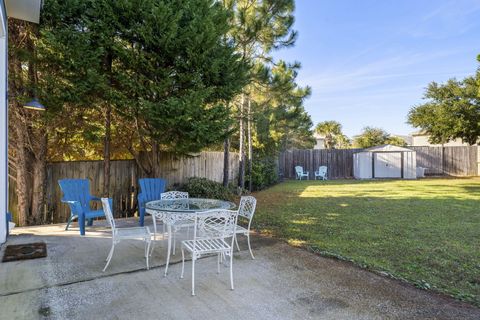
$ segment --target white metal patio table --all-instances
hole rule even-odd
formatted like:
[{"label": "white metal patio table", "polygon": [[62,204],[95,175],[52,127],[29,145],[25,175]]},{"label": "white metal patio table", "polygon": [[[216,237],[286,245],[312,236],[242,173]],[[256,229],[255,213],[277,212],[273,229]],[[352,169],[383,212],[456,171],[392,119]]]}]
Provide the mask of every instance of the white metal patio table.
[{"label": "white metal patio table", "polygon": [[233,202],[215,199],[193,198],[186,199],[179,199],[159,200],[148,202],[146,205],[146,213],[152,215],[154,227],[154,240],[156,240],[156,234],[157,230],[156,223],[156,219],[161,220],[167,227],[168,238],[167,253],[167,258],[165,272],[165,277],[167,274],[170,258],[172,241],[172,226],[174,226],[177,221],[184,221],[193,220],[196,213],[217,209],[232,209],[236,206]]}]

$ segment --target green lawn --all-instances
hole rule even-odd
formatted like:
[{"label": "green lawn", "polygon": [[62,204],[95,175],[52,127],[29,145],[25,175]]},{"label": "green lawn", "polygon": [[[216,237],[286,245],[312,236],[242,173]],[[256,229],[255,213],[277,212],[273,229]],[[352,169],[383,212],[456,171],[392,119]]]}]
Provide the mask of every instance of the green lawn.
[{"label": "green lawn", "polygon": [[459,299],[468,301],[480,306],[480,178],[470,179],[429,179],[409,181],[394,180],[374,181],[339,180],[335,181],[290,181],[279,184],[269,189],[255,194],[258,200],[257,212],[253,222],[257,230],[285,239],[293,245],[303,246],[326,255],[334,256],[353,261],[357,264],[370,269],[386,272],[395,277],[402,278],[422,288],[428,288],[449,294]]}]

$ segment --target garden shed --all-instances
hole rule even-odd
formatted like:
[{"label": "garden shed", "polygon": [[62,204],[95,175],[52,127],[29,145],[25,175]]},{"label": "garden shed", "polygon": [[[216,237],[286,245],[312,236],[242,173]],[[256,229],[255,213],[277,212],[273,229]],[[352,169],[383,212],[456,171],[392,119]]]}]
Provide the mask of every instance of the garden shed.
[{"label": "garden shed", "polygon": [[416,179],[416,152],[410,149],[402,147],[390,145],[383,145],[379,146],[373,147],[364,150],[353,155],[354,171],[354,178],[359,179],[386,178],[411,179]]}]

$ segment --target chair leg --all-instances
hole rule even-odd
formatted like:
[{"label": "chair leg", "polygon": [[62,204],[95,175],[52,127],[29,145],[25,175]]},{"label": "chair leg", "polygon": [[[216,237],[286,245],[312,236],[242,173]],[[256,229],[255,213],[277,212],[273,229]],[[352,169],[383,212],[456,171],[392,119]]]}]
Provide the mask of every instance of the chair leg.
[{"label": "chair leg", "polygon": [[[195,275],[195,259],[192,255],[192,296],[196,295],[195,294],[195,277],[194,279]],[[193,256],[193,253],[192,254]]]},{"label": "chair leg", "polygon": [[92,226],[93,224],[93,219],[88,219],[88,226]]},{"label": "chair leg", "polygon": [[146,241],[146,247],[145,252],[146,262],[147,270],[149,270],[149,255],[151,243],[151,239]]},{"label": "chair leg", "polygon": [[233,247],[230,253],[230,278],[231,286],[231,290],[234,290],[233,279]]},{"label": "chair leg", "polygon": [[111,250],[110,250],[108,255],[106,259],[104,260],[107,261],[110,259],[111,259],[112,253],[113,255],[114,245],[112,244]]},{"label": "chair leg", "polygon": [[217,274],[221,273],[220,272],[220,267],[221,253],[218,253],[217,256]]},{"label": "chair leg", "polygon": [[180,278],[183,279],[184,275],[184,271],[185,259],[184,250],[182,246],[181,250],[182,254],[182,267],[181,274]]},{"label": "chair leg", "polygon": [[226,252],[222,252],[222,260],[225,267],[228,267],[227,261],[225,253]]},{"label": "chair leg", "polygon": [[172,254],[175,255],[176,251],[176,233],[177,233],[175,229],[173,232],[173,250]]},{"label": "chair leg", "polygon": [[73,217],[70,217],[68,220],[65,230],[66,231],[68,231],[68,229],[72,221],[73,221]]},{"label": "chair leg", "polygon": [[83,237],[85,234],[85,215],[83,214],[79,214],[78,218],[78,222],[80,229],[80,233]]},{"label": "chair leg", "polygon": [[105,271],[109,265],[111,260],[113,256],[114,248],[115,244],[112,244],[112,247],[109,254],[107,258],[107,262],[103,270],[104,273]]},{"label": "chair leg", "polygon": [[145,208],[139,208],[139,216],[140,214],[139,221],[139,226],[143,227],[144,226],[144,222]]},{"label": "chair leg", "polygon": [[237,249],[240,253],[241,250],[240,250],[238,242],[236,232],[234,235],[234,240],[236,244]]},{"label": "chair leg", "polygon": [[255,259],[255,258],[252,251],[251,247],[250,238],[250,232],[248,232],[247,235],[248,249],[249,247],[250,254],[253,260]]}]

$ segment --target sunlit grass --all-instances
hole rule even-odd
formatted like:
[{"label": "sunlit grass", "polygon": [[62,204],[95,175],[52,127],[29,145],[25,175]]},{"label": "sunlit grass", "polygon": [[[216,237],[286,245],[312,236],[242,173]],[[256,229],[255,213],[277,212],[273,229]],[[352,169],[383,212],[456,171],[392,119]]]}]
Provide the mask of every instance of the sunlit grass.
[{"label": "sunlit grass", "polygon": [[480,178],[470,179],[443,179],[364,181],[349,180],[337,181],[289,181],[257,194],[258,208],[254,223],[258,229],[286,240],[293,245],[307,247],[324,254],[352,260],[364,267],[388,272],[397,277],[403,278],[423,288],[431,288],[480,305]]}]

